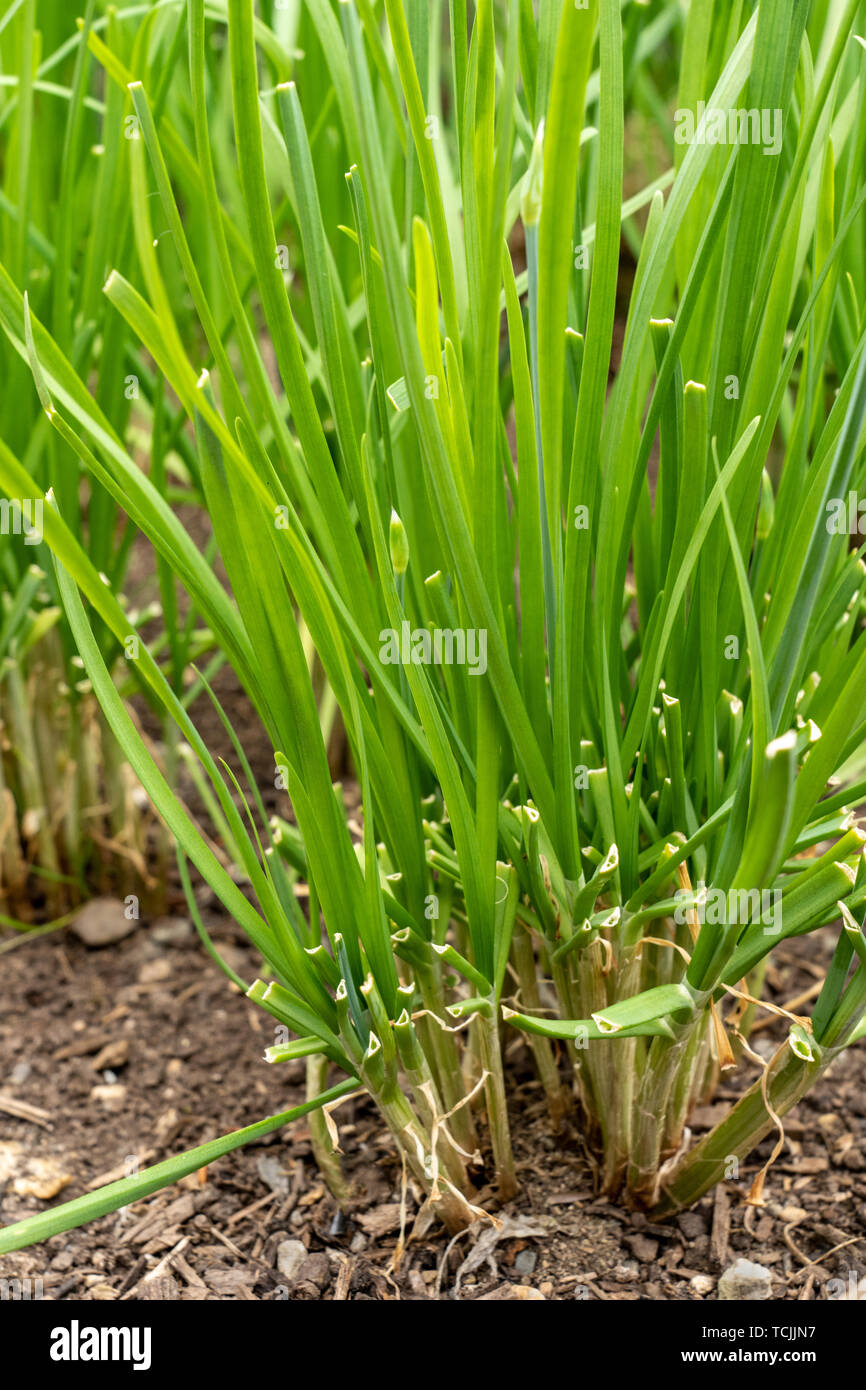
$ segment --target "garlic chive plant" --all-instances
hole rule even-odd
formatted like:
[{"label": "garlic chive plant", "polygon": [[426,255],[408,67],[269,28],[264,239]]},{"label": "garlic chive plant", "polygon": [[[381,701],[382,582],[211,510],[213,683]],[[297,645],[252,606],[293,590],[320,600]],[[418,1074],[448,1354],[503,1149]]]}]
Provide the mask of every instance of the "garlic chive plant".
[{"label": "garlic chive plant", "polygon": [[[40,486],[33,496],[22,478],[0,501],[0,927],[25,931],[35,923],[64,924],[70,910],[92,893],[137,898],[128,911],[160,906],[170,848],[103,717],[70,634],[42,535],[43,493],[50,490],[96,566],[117,593],[131,579],[133,622],[163,626],[150,643],[174,687],[190,702],[203,688],[188,666],[209,656],[212,641],[191,610],[180,622],[172,572],[161,562],[143,600],[129,562],[136,530],[98,479],[83,480],[79,460],[54,434],[33,392],[24,344],[15,331],[0,333],[0,446],[7,463],[21,463]],[[57,5],[18,3],[0,21],[0,169],[0,285],[4,327],[18,323],[22,291],[90,388],[111,429],[147,467],[154,485],[174,502],[202,505],[194,446],[183,431],[184,417],[144,359],[138,341],[101,293],[108,266],[121,265],[135,276],[137,260],[164,232],[147,217],[132,218],[128,187],[140,132],[126,111],[124,86],[105,82],[99,59],[106,43],[141,63],[157,109],[175,110],[180,93],[171,80],[185,45],[185,18],[178,5],[142,22],[142,8],[118,11],[88,0],[81,20]],[[106,654],[124,693],[141,693],[131,652],[113,641]],[[183,748],[173,746],[169,720],[164,760],[174,770]],[[187,312],[180,323],[186,340],[195,342],[199,327]],[[334,719],[322,697],[324,727]],[[25,938],[5,937],[4,949]]]},{"label": "garlic chive plant", "polygon": [[[307,83],[302,59],[285,70],[252,0],[185,7],[194,146],[187,146],[136,69],[100,40],[99,57],[142,130],[130,196],[135,223],[155,204],[170,234],[143,255],[144,292],[113,270],[104,293],[188,414],[208,509],[232,590],[229,599],[157,488],[134,465],[57,339],[11,290],[1,307],[5,330],[27,356],[52,430],[149,538],[231,660],[270,734],[286,814],[250,832],[230,786],[144,644],[138,672],[202,763],[258,901],[253,906],[218,862],[153,763],[114,684],[94,623],[123,643],[131,621],[81,549],[60,499],[45,499],[44,529],[66,615],[103,712],[178,845],[262,952],[267,972],[244,986],[278,1028],[267,1061],[315,1058],[322,1107],[361,1088],[377,1107],[428,1205],[453,1230],[478,1216],[480,1179],[495,1177],[503,1199],[516,1191],[503,1043],[524,1036],[557,1126],[569,1111],[597,1152],[603,1189],[660,1216],[692,1203],[743,1160],[866,1027],[866,863],[855,811],[866,790],[859,758],[866,731],[866,644],[861,536],[838,528],[839,502],[864,486],[866,70],[860,0],[832,9],[765,0],[746,16],[716,2],[688,7],[675,100],[654,107],[671,166],[623,201],[624,118],[634,76],[669,31],[618,0],[532,7],[517,0],[451,0],[447,49],[440,49],[442,5],[309,0],[303,8],[320,81]],[[832,960],[810,1017],[781,1010],[782,1042],[767,1062],[748,1043],[772,949],[825,926],[835,934]],[[345,722],[363,802],[363,838],[355,844],[331,776],[295,612],[302,614]],[[4,1231],[7,1250],[125,1204],[204,1161],[197,1151]],[[239,201],[223,202],[212,156],[208,37],[227,27]],[[698,1145],[688,1136],[689,1111],[734,1064],[756,1077]],[[163,277],[183,273],[213,364],[205,374],[184,350]],[[613,348],[623,228],[638,254],[621,347]],[[274,216],[284,195],[304,272],[288,289]],[[239,351],[229,353],[205,277],[213,260]],[[189,197],[207,210],[207,250],[188,233]],[[26,478],[4,455],[0,480],[8,492]],[[223,1151],[257,1135],[261,1125],[219,1141]],[[309,914],[299,911],[296,882],[309,885]],[[345,151],[344,185],[326,154]]]},{"label": "garlic chive plant", "polygon": [[[7,462],[21,462],[38,485],[12,488],[0,501],[0,925],[15,929],[62,916],[91,892],[139,895],[150,878],[145,862],[154,819],[122,753],[106,725],[66,623],[43,536],[44,491],[52,488],[65,517],[85,541],[91,558],[116,589],[122,585],[133,531],[117,529],[117,505],[97,482],[86,500],[79,494],[79,462],[54,433],[33,395],[31,374],[21,343],[0,333],[0,451]],[[129,229],[117,183],[125,151],[122,94],[109,90],[105,103],[90,95],[91,57],[71,17],[59,7],[24,3],[10,7],[0,23],[0,67],[5,75],[0,94],[0,289],[4,318],[20,318],[20,291],[28,290],[32,304],[107,410],[119,435],[129,431],[137,397],[150,398],[157,381],[132,363],[137,347],[126,326],[111,313],[101,293],[105,262],[119,254]],[[85,7],[84,34],[97,19],[93,0]],[[122,670],[123,650],[114,649],[111,664]],[[161,458],[158,443],[152,460],[155,475]]]}]

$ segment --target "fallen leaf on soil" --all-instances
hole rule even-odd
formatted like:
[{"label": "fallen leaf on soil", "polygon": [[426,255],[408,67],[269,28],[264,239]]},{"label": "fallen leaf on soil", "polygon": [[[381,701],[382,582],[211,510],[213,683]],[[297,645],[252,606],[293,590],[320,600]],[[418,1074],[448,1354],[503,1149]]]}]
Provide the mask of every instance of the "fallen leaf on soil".
[{"label": "fallen leaf on soil", "polygon": [[399,1230],[401,1222],[401,1207],[399,1203],[381,1205],[357,1216],[357,1222],[367,1234],[376,1239]]},{"label": "fallen leaf on soil", "polygon": [[474,1246],[460,1265],[455,1275],[454,1294],[458,1294],[462,1278],[487,1263],[494,1276],[498,1271],[493,1251],[500,1240],[548,1237],[558,1227],[555,1218],[542,1216],[535,1218],[519,1217],[515,1218],[505,1215],[500,1217],[496,1226],[472,1227],[470,1231],[478,1231]]}]

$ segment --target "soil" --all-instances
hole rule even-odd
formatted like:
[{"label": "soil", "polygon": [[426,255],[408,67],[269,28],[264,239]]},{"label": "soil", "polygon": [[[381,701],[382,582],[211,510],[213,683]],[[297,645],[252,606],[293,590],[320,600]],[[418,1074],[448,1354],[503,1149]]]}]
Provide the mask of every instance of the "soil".
[{"label": "soil", "polygon": [[[525,1298],[609,1300],[714,1300],[719,1274],[740,1255],[771,1270],[773,1299],[824,1299],[866,1271],[866,1049],[852,1049],[785,1122],[785,1148],[768,1176],[763,1208],[745,1205],[750,1180],[774,1145],[772,1137],[731,1180],[689,1212],[658,1226],[597,1196],[592,1163],[573,1124],[554,1136],[521,1038],[514,1038],[507,1058],[521,1193],[499,1213],[500,1229],[483,1222],[452,1242],[436,1229],[400,1250],[401,1221],[409,1234],[419,1197],[410,1182],[401,1205],[403,1178],[399,1161],[371,1106],[359,1096],[335,1111],[353,1202],[343,1214],[317,1174],[305,1121],[225,1158],[151,1198],[2,1260],[1,1277],[41,1279],[43,1297],[55,1300],[386,1300]],[[8,1223],[122,1175],[131,1160],[144,1166],[304,1100],[303,1063],[271,1068],[261,1060],[270,1024],[205,956],[177,901],[174,916],[144,924],[118,944],[90,950],[70,932],[38,939],[2,957],[4,1011],[0,1035],[0,1218]],[[202,909],[221,950],[247,979],[257,974],[257,955],[202,888]],[[769,977],[770,996],[783,1002],[808,988],[814,977],[814,942],[809,953],[784,955]],[[2,1191],[3,1154],[14,1156],[16,1173],[30,1173],[42,1198],[17,1192],[13,1175]],[[714,1121],[711,1106],[692,1117],[696,1134]],[[770,1048],[776,1023],[758,1034],[760,1048]],[[746,1063],[743,1081],[752,1081],[756,1068]],[[736,1093],[723,1083],[718,1102]]]}]

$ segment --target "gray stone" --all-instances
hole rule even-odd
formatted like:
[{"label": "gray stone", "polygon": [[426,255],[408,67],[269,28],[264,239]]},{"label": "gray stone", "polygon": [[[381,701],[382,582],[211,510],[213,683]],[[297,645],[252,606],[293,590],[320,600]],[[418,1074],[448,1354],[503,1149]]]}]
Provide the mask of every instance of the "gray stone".
[{"label": "gray stone", "polygon": [[157,919],[152,923],[150,934],[154,940],[164,945],[181,945],[191,939],[194,934],[192,923],[187,918],[163,916]]},{"label": "gray stone", "polygon": [[330,1262],[326,1253],[321,1252],[307,1255],[300,1272],[300,1281],[312,1284],[321,1290],[330,1282]]},{"label": "gray stone", "polygon": [[93,899],[78,911],[71,925],[71,929],[86,946],[94,948],[103,947],[120,941],[136,929],[137,921],[126,917],[123,902],[117,899],[105,897],[99,897]]},{"label": "gray stone", "polygon": [[144,985],[162,983],[171,977],[172,967],[168,959],[158,958],[145,962],[139,969],[137,979],[139,984]]},{"label": "gray stone", "polygon": [[257,1170],[260,1177],[275,1194],[285,1195],[289,1192],[290,1182],[288,1173],[284,1170],[281,1160],[273,1155],[261,1155],[257,1161]]},{"label": "gray stone", "polygon": [[634,1256],[642,1263],[652,1263],[658,1256],[659,1242],[642,1234],[625,1236],[625,1242],[630,1248]]},{"label": "gray stone", "polygon": [[720,1301],[749,1301],[770,1299],[772,1292],[772,1280],[770,1271],[765,1267],[741,1258],[724,1272],[719,1281],[718,1294]]},{"label": "gray stone", "polygon": [[685,1212],[677,1215],[677,1223],[684,1236],[689,1240],[694,1240],[706,1234],[708,1229],[706,1220],[702,1214],[695,1212]]},{"label": "gray stone", "polygon": [[528,1275],[533,1273],[537,1262],[537,1252],[527,1249],[518,1253],[514,1261],[514,1268],[516,1272],[522,1275]]},{"label": "gray stone", "polygon": [[703,1296],[711,1293],[714,1287],[714,1282],[713,1278],[704,1274],[696,1274],[689,1281],[690,1287],[698,1294]]},{"label": "gray stone", "polygon": [[306,1248],[300,1240],[288,1239],[280,1243],[277,1250],[277,1266],[280,1273],[290,1284],[297,1280],[308,1255]]}]

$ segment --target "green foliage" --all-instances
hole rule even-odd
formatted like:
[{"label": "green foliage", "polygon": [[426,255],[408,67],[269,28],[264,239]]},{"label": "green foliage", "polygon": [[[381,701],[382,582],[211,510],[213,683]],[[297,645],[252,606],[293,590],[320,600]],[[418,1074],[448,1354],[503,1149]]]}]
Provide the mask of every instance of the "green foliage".
[{"label": "green foliage", "polygon": [[[252,0],[190,1],[185,10],[190,102],[161,102],[148,79],[145,38],[131,57],[94,35],[90,47],[137,114],[143,136],[131,165],[130,206],[143,284],[115,269],[104,288],[117,320],[146,350],[195,432],[197,473],[232,590],[230,602],[176,516],[89,394],[69,349],[34,311],[30,360],[59,440],[149,539],[238,673],[268,731],[294,817],[249,831],[224,777],[146,646],[137,673],[198,756],[259,905],[251,906],[213,855],[145,750],[112,679],[100,630],[122,641],[135,626],[90,565],[59,495],[45,522],[65,614],[108,722],[178,844],[263,951],[270,975],[248,993],[299,1040],[268,1058],[316,1054],[366,1087],[433,1207],[452,1229],[471,1219],[480,1145],[506,1197],[515,1189],[501,1044],[507,1027],[527,1036],[556,1121],[577,1092],[581,1122],[602,1154],[605,1189],[660,1212],[694,1201],[757,1143],[862,1029],[866,1006],[864,837],[852,815],[864,788],[855,767],[866,729],[864,576],[859,540],[828,525],[835,502],[864,486],[866,406],[863,147],[866,142],[866,76],[856,0],[825,30],[804,4],[767,0],[748,18],[717,3],[692,4],[675,72],[665,56],[680,10],[594,0],[585,8],[478,0],[467,36],[464,5],[451,4],[448,50],[439,52],[441,5],[307,0],[287,28],[256,20]],[[811,1022],[797,1021],[763,1076],[699,1146],[679,1153],[689,1112],[743,1047],[738,1020],[774,945],[838,921],[845,908],[836,956]],[[302,615],[343,718],[361,789],[364,838],[355,844],[332,780],[297,616]],[[778,145],[676,139],[673,101],[779,116]],[[627,201],[622,190],[625,134],[640,119],[657,122],[666,152]],[[25,302],[5,280],[0,318],[13,343],[25,342]],[[196,309],[211,375],[178,317],[180,276]],[[207,40],[227,23],[229,70],[218,82]],[[436,661],[435,632],[464,643],[465,661]],[[622,333],[623,239],[637,254]],[[46,1234],[24,1224],[0,1238],[0,1250]],[[297,879],[310,885],[309,918],[296,905]],[[171,234],[151,245],[155,204]],[[52,1231],[87,1214],[58,1208]]]}]

